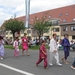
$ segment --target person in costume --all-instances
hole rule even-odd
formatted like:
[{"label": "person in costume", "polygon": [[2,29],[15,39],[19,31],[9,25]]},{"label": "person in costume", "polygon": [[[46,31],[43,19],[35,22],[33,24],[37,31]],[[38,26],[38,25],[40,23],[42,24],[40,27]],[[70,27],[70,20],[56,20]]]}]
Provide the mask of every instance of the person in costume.
[{"label": "person in costume", "polygon": [[50,53],[50,58],[49,65],[52,66],[53,66],[52,59],[53,61],[53,56],[56,60],[56,64],[59,66],[61,66],[63,65],[59,63],[59,59],[58,48],[57,39],[56,41],[57,36],[55,32],[53,35],[53,37],[50,41],[49,47],[50,45],[50,51],[49,49]]},{"label": "person in costume", "polygon": [[39,59],[36,64],[37,67],[39,63],[41,63],[44,59],[44,68],[47,69],[48,68],[47,65],[48,67],[47,58],[47,53],[45,44],[45,40],[44,42],[43,40],[39,50]]},{"label": "person in costume", "polygon": [[68,39],[68,34],[64,34],[64,38],[61,43],[61,44],[63,47],[64,53],[64,57],[63,55],[62,59],[65,64],[68,64],[67,59],[70,54],[69,50],[70,48],[70,43]]},{"label": "person in costume", "polygon": [[14,50],[14,55],[15,57],[19,56],[19,44],[18,39],[19,41],[18,37],[15,37],[15,40],[13,44]]},{"label": "person in costume", "polygon": [[24,55],[24,51],[26,50],[27,57],[28,55],[29,57],[28,46],[28,38],[25,36],[28,34],[24,33],[24,37],[22,39],[22,55]]}]

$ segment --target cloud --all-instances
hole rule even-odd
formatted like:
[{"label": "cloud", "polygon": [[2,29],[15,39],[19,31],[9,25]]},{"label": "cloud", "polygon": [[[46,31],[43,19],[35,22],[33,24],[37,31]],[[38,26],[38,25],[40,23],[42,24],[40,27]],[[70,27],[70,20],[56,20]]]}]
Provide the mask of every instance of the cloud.
[{"label": "cloud", "polygon": [[[12,18],[10,17],[14,16],[15,12],[17,17],[19,16],[21,16],[25,15],[25,0],[0,0],[0,25],[6,20]],[[69,5],[74,4],[75,4],[75,0],[30,0],[30,13],[34,13],[38,12],[52,9],[60,7]]]},{"label": "cloud", "polygon": [[73,0],[32,0],[31,3],[31,13],[33,13],[42,11],[56,8],[64,6],[70,5],[74,3],[75,5],[75,1]]}]

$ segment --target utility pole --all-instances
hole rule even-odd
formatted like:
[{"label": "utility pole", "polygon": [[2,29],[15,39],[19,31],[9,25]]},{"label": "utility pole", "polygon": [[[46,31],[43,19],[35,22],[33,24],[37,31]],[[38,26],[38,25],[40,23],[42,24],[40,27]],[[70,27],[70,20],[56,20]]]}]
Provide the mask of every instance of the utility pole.
[{"label": "utility pole", "polygon": [[26,10],[26,15],[25,26],[28,30],[28,38],[29,36],[29,20],[30,8],[30,0],[25,0]]}]

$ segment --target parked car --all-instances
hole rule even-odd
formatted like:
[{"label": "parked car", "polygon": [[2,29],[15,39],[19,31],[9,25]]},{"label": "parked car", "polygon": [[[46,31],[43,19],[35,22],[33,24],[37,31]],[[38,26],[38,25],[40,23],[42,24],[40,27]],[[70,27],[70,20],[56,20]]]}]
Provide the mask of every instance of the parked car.
[{"label": "parked car", "polygon": [[71,45],[70,46],[70,51],[75,51],[75,43]]}]

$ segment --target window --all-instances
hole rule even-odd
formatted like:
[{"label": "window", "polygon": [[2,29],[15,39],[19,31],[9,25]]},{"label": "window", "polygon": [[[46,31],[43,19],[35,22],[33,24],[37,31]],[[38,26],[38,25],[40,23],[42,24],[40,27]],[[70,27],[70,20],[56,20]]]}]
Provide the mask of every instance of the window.
[{"label": "window", "polygon": [[63,31],[68,31],[68,28],[67,27],[63,27]]},{"label": "window", "polygon": [[36,32],[34,28],[32,31],[32,33],[35,33]]},{"label": "window", "polygon": [[6,36],[8,33],[9,32],[6,32]]},{"label": "window", "polygon": [[58,25],[58,21],[53,21],[53,25]]},{"label": "window", "polygon": [[72,39],[75,39],[75,35],[74,36],[73,34]]},{"label": "window", "polygon": [[27,33],[31,33],[31,30],[27,30]]},{"label": "window", "polygon": [[9,33],[12,34],[12,32]]},{"label": "window", "polygon": [[12,37],[9,38],[12,39]]},{"label": "window", "polygon": [[33,19],[30,20],[33,21]]},{"label": "window", "polygon": [[75,18],[73,18],[73,21],[75,21]]},{"label": "window", "polygon": [[66,16],[69,14],[67,11]]},{"label": "window", "polygon": [[60,18],[63,14],[61,14],[63,13],[59,14]]},{"label": "window", "polygon": [[58,25],[60,22],[60,20],[58,20]]},{"label": "window", "polygon": [[60,37],[61,36],[57,35],[57,39],[60,39]]},{"label": "window", "polygon": [[48,18],[51,18],[51,16],[48,16]]},{"label": "window", "polygon": [[24,31],[21,31],[21,34],[24,34]]},{"label": "window", "polygon": [[59,28],[54,28],[53,31],[55,32],[59,32]]},{"label": "window", "polygon": [[66,22],[66,19],[64,19],[63,22]]},{"label": "window", "polygon": [[33,26],[29,24],[29,26],[27,27],[31,28]]},{"label": "window", "polygon": [[36,19],[39,20],[39,18]]},{"label": "window", "polygon": [[71,29],[71,31],[75,31],[75,26],[72,26]]}]

